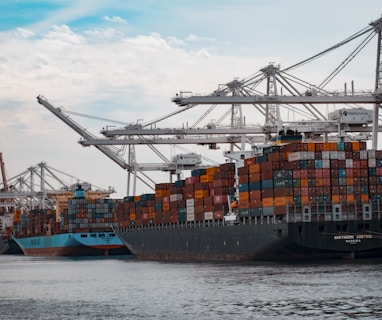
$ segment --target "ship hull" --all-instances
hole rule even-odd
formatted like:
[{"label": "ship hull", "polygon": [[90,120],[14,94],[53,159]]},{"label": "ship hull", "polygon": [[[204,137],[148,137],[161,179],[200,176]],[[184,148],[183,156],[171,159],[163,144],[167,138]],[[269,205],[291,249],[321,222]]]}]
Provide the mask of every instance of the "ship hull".
[{"label": "ship hull", "polygon": [[14,238],[14,239],[25,255],[36,256],[96,256],[107,255],[128,254],[129,252],[125,246],[114,232],[100,232],[98,233],[70,233],[51,235]]},{"label": "ship hull", "polygon": [[[382,257],[382,245],[381,226],[379,221],[344,221],[340,222],[329,221],[325,222],[283,223],[233,225],[199,224],[164,226],[145,230],[137,229],[119,230],[119,236],[126,246],[137,258],[161,260],[296,260],[329,259],[350,259],[368,257]],[[338,231],[346,227],[348,231],[345,235]],[[366,224],[369,230],[363,230]]]}]

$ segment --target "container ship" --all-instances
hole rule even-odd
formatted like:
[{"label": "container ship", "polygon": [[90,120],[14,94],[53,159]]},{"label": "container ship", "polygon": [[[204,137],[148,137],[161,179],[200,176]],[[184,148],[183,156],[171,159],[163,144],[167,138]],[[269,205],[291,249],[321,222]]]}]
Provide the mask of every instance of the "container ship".
[{"label": "container ship", "polygon": [[85,190],[78,186],[72,199],[68,200],[68,205],[59,218],[53,213],[48,210],[36,210],[27,214],[22,214],[15,216],[14,220],[13,233],[12,238],[20,248],[25,255],[38,256],[84,256],[107,255],[120,255],[129,253],[126,247],[113,230],[113,225],[116,224],[115,213],[115,208],[120,200],[112,199],[87,199]]},{"label": "container ship", "polygon": [[116,209],[118,224],[117,233],[132,254],[141,259],[176,260],[246,260],[351,259],[367,257],[382,257],[382,228],[380,200],[382,196],[382,151],[366,149],[366,142],[298,142],[284,143],[279,140],[280,144],[262,148],[262,153],[255,157],[246,158],[237,163],[225,163],[215,167],[191,170],[191,176],[173,183],[157,184],[153,194],[125,197]]}]

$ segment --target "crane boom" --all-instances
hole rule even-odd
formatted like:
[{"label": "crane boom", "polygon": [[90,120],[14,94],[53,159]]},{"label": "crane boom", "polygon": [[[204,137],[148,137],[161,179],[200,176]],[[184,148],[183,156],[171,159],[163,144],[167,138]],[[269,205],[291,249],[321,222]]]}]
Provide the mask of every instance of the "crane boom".
[{"label": "crane boom", "polygon": [[[70,117],[64,114],[60,108],[56,108],[49,103],[47,99],[40,95],[37,98],[38,102],[45,107],[76,132],[81,135],[83,139],[88,140],[93,140],[97,139],[97,138],[70,118]],[[120,157],[108,147],[104,145],[96,145],[95,147],[116,163],[121,167],[130,171],[131,167],[129,164],[125,162],[123,158]]]}]

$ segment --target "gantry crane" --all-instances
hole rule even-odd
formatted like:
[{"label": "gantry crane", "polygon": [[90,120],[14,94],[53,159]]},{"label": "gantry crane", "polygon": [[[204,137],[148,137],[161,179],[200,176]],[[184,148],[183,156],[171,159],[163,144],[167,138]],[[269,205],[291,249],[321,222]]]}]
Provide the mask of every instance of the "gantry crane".
[{"label": "gantry crane", "polygon": [[105,198],[115,191],[110,186],[107,190],[97,187],[93,191],[91,184],[64,172],[47,165],[45,162],[41,162],[36,165],[31,166],[19,174],[8,179],[8,188],[5,188],[5,183],[0,184],[3,190],[0,194],[0,207],[7,208],[15,208],[25,212],[30,212],[35,209],[47,209],[56,210],[57,215],[60,216],[62,207],[67,207],[67,200],[72,197],[77,184],[80,183],[84,189],[88,191],[88,195],[91,197]]},{"label": "gantry crane", "polygon": [[[40,95],[37,100],[76,131],[84,138],[79,141],[84,146],[94,146],[116,162],[130,173],[134,173],[149,170],[174,170],[174,164],[161,157],[167,163],[160,165],[138,164],[135,159],[135,145],[146,145],[159,154],[153,145],[205,145],[214,150],[223,144],[228,145],[229,149],[224,155],[235,160],[254,154],[260,145],[270,144],[274,138],[281,134],[290,133],[302,134],[306,140],[351,139],[368,140],[371,136],[373,140],[373,149],[377,147],[377,135],[382,129],[379,125],[379,110],[382,100],[381,30],[382,18],[370,23],[367,27],[335,45],[311,57],[284,69],[274,63],[268,65],[252,76],[240,80],[235,79],[219,87],[208,95],[196,95],[189,91],[182,91],[171,99],[179,106],[179,109],[158,119],[141,124],[132,124],[119,128],[105,128],[100,131],[105,138],[99,138],[86,132],[76,124],[58,108],[54,107]],[[373,39],[377,35],[377,48],[376,77],[374,89],[367,92],[356,92],[353,81],[349,91],[346,83],[343,90],[334,92],[325,88],[339,72],[343,70],[364,47]],[[293,75],[291,71],[355,40],[361,41],[337,68],[327,76],[321,84],[314,85]],[[189,111],[195,113],[199,105],[210,107],[202,109],[202,115],[191,125],[184,125],[179,128],[161,128],[157,125],[162,121]],[[117,145],[129,147],[129,164],[117,158],[116,154],[109,150]],[[343,107],[337,111],[325,116],[321,106],[330,104]],[[282,116],[286,111],[298,114],[302,119],[282,121]],[[248,120],[258,119],[260,115],[265,121],[261,124],[247,124]],[[208,120],[217,110],[219,114],[217,120]],[[350,109],[353,117],[346,116]],[[248,116],[248,110],[256,115]],[[236,150],[240,156],[233,156]],[[375,106],[372,110],[367,106]],[[188,168],[195,167],[190,164]]]}]

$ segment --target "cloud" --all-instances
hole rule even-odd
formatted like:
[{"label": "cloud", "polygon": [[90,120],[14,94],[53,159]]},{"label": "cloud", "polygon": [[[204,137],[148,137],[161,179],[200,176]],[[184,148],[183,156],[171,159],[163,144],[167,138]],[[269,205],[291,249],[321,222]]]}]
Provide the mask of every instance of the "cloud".
[{"label": "cloud", "polygon": [[194,42],[216,42],[216,39],[215,39],[211,37],[203,37],[197,36],[193,34],[190,34],[186,39],[187,41]]},{"label": "cloud", "polygon": [[108,17],[110,16],[105,16],[104,15],[103,20],[116,23],[126,24],[127,22],[126,20],[118,16]]},{"label": "cloud", "polygon": [[[86,163],[87,154],[97,154],[96,161],[107,162],[103,155],[80,147],[76,143],[79,135],[36,102],[36,96],[43,93],[55,107],[64,106],[69,110],[130,123],[142,118],[146,122],[172,112],[179,108],[169,100],[178,91],[184,89],[193,89],[199,92],[212,91],[221,79],[231,79],[231,73],[235,66],[228,70],[219,66],[227,64],[225,56],[213,57],[201,45],[194,50],[190,50],[174,37],[164,38],[158,33],[129,36],[120,31],[108,28],[100,28],[79,32],[64,24],[53,26],[42,34],[37,34],[26,28],[0,33],[0,79],[2,94],[0,98],[2,124],[0,132],[2,150],[8,157],[12,157],[12,165],[21,167],[27,156],[28,162],[23,167],[44,160],[50,162],[58,155],[63,159],[67,157],[80,157],[78,168],[82,168],[78,174],[74,170],[73,175],[83,176],[82,171],[86,171],[80,162]],[[100,128],[109,123],[93,122],[85,118],[75,119],[94,134],[98,134]],[[166,126],[174,126],[174,120],[169,119]],[[245,75],[244,60],[240,60],[243,64],[241,73]],[[57,168],[62,164],[51,164]],[[179,120],[179,126],[186,120]],[[16,145],[25,147],[15,148]],[[103,184],[95,180],[98,185]]]}]

